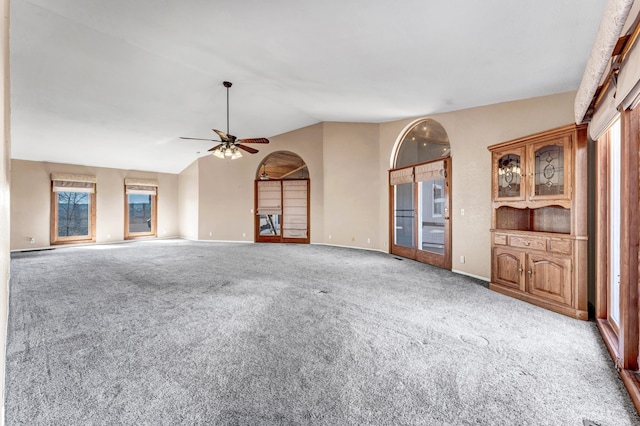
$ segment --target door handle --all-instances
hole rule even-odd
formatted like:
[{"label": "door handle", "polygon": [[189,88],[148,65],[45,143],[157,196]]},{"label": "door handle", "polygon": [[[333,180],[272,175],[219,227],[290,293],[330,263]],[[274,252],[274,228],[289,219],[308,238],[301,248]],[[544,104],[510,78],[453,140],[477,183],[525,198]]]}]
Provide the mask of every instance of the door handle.
[{"label": "door handle", "polygon": [[524,270],[522,266],[520,266],[518,270],[518,271],[522,276],[522,274]]}]

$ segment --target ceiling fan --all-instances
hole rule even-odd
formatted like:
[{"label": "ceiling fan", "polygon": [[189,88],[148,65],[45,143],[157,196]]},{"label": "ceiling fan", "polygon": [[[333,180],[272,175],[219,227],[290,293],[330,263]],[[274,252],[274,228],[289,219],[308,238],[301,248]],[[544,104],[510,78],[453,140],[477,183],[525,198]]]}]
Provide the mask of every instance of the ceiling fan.
[{"label": "ceiling fan", "polygon": [[224,80],[223,84],[227,91],[227,131],[226,133],[216,129],[212,129],[220,138],[220,140],[212,139],[195,138],[187,137],[180,137],[180,139],[201,140],[216,142],[220,142],[221,143],[208,150],[210,152],[215,156],[219,158],[229,157],[232,159],[240,158],[242,155],[239,149],[243,150],[252,154],[259,152],[258,150],[248,146],[243,145],[257,143],[268,144],[269,140],[266,138],[260,138],[238,139],[236,136],[229,134],[229,89],[232,85],[232,83]]}]

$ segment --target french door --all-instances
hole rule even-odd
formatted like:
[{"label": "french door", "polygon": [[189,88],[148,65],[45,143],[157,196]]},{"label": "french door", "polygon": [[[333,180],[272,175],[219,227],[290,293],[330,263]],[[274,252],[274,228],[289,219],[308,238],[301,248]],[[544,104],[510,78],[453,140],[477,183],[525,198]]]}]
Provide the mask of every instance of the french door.
[{"label": "french door", "polygon": [[451,202],[450,190],[451,186],[451,158],[448,158],[390,171],[390,242],[391,253],[451,270],[451,222],[450,218]]},{"label": "french door", "polygon": [[596,277],[596,320],[604,341],[636,406],[640,408],[640,383],[638,379],[639,331],[639,270],[640,214],[638,210],[640,196],[640,109],[622,111],[620,121],[612,126],[603,137],[597,141],[596,176],[596,251],[595,255]]},{"label": "french door", "polygon": [[309,179],[297,180],[291,179],[289,180],[255,180],[255,242],[265,242],[310,243],[309,216]]}]

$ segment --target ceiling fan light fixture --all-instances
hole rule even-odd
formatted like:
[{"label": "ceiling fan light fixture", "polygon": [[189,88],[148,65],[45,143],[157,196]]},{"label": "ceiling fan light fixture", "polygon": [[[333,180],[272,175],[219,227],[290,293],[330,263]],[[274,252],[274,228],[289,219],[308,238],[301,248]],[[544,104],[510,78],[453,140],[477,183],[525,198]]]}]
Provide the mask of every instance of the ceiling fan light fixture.
[{"label": "ceiling fan light fixture", "polygon": [[262,144],[268,144],[269,140],[266,138],[256,138],[240,139],[233,135],[229,134],[229,89],[232,85],[232,83],[224,80],[223,84],[226,89],[227,113],[227,132],[225,133],[216,129],[211,129],[219,136],[220,140],[212,139],[195,138],[187,137],[180,137],[180,139],[203,140],[221,143],[214,148],[209,150],[215,156],[222,159],[229,157],[233,159],[241,158],[243,156],[239,149],[240,148],[252,154],[260,152],[256,149],[243,144],[253,144],[257,143]]}]

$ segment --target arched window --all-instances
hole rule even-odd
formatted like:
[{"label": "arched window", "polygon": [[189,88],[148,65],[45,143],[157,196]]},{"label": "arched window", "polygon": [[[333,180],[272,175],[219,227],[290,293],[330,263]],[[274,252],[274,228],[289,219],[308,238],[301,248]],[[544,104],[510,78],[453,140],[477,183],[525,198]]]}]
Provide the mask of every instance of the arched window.
[{"label": "arched window", "polygon": [[422,163],[450,156],[450,145],[448,136],[445,130],[440,123],[432,119],[426,119],[420,121],[414,125],[406,132],[401,141],[397,150],[394,164],[394,168],[400,168],[414,164]]},{"label": "arched window", "polygon": [[450,221],[451,199],[450,194],[451,172],[450,143],[447,133],[440,123],[432,119],[424,119],[411,126],[404,134],[398,144],[394,155],[393,168],[390,172],[389,179],[393,215],[390,219],[390,225],[392,241],[390,245],[392,253],[445,268],[451,269],[451,242]]}]

